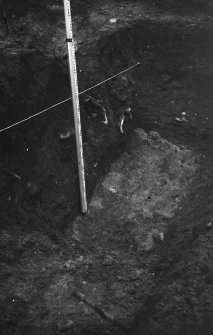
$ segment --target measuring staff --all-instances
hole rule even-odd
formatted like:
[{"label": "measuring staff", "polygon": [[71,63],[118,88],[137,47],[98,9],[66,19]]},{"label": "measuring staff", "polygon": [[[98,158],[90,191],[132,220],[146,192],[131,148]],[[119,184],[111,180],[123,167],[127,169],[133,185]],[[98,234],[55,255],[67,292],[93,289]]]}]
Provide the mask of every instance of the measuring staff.
[{"label": "measuring staff", "polygon": [[72,94],[72,99],[74,115],[75,133],[77,153],[78,164],[79,184],[80,188],[81,208],[82,213],[87,213],[87,201],[85,180],[84,163],[83,152],[82,135],[81,126],[80,109],[79,102],[78,85],[75,54],[75,49],[73,41],[72,21],[71,16],[71,11],[70,0],[64,0],[64,7],[66,30],[66,34],[67,38],[66,39],[68,51],[68,58],[70,77],[70,82]]}]

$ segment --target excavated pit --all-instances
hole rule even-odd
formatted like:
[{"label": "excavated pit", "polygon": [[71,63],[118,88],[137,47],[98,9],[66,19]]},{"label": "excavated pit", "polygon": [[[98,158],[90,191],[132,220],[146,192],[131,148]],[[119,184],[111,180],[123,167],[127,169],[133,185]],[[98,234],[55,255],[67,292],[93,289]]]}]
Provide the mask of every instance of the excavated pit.
[{"label": "excavated pit", "polygon": [[[107,110],[109,125],[105,126],[97,116],[93,117],[87,109],[83,94],[81,98],[81,107],[87,187],[90,205],[87,217],[79,216],[79,195],[71,104],[67,103],[43,116],[1,135],[1,254],[1,323],[4,334],[119,334],[119,330],[101,319],[90,309],[72,297],[72,288],[76,287],[94,302],[99,304],[137,334],[210,334],[212,330],[212,230],[212,169],[213,155],[211,150],[213,121],[211,92],[213,88],[212,65],[212,22],[198,22],[192,19],[175,20],[169,16],[162,19],[146,20],[105,35],[96,41],[85,43],[77,40],[77,53],[79,87],[80,91],[138,62],[140,66],[91,91],[91,96]],[[22,57],[18,53],[10,58],[2,55],[3,73],[1,87],[4,99],[1,108],[2,126],[29,115],[29,110],[36,112],[69,96],[69,83],[65,59],[58,59],[33,53]],[[132,120],[126,125],[124,134],[120,134],[119,121],[126,108],[131,108]],[[133,317],[142,305],[135,326]],[[71,135],[66,139],[61,139],[68,131]],[[6,77],[10,79],[13,84],[7,84]]]}]

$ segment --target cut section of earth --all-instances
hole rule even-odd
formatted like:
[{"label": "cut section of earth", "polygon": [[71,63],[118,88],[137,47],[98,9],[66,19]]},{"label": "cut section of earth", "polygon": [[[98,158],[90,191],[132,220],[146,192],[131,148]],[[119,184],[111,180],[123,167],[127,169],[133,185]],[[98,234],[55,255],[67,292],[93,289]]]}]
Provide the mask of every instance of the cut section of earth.
[{"label": "cut section of earth", "polygon": [[78,217],[74,225],[74,233],[80,240],[89,244],[98,246],[100,244],[111,249],[113,244],[116,248],[122,249],[129,253],[133,248],[136,251],[148,251],[155,245],[154,241],[159,241],[164,239],[164,234],[167,225],[174,215],[174,212],[179,203],[186,194],[188,184],[196,170],[196,166],[192,152],[183,148],[182,149],[164,139],[162,139],[158,133],[152,132],[148,135],[141,129],[137,129],[133,137],[128,144],[126,152],[116,162],[112,164],[110,171],[104,178],[102,182],[97,186],[89,208],[89,214],[85,217]]},{"label": "cut section of earth", "polygon": [[[1,262],[1,268],[4,275],[4,283],[1,287],[1,321],[5,330],[4,335],[12,328],[20,333],[24,330],[31,334],[56,334],[60,333],[85,334],[97,334],[118,333],[118,329],[104,321],[82,302],[73,297],[72,293],[74,288],[85,294],[88,299],[110,313],[124,325],[128,328],[133,326],[135,313],[139,308],[145,296],[149,294],[155,283],[155,275],[151,264],[156,260],[158,247],[164,240],[168,227],[173,221],[174,214],[182,199],[186,196],[190,183],[197,168],[196,157],[192,151],[177,146],[160,137],[156,132],[145,133],[142,129],[136,129],[132,138],[129,142],[125,152],[113,164],[109,172],[98,184],[90,203],[88,215],[78,217],[75,221],[67,230],[65,247],[60,249],[51,241],[37,232],[32,232],[26,236],[20,235],[14,242],[14,237],[6,232],[1,239],[1,243],[7,245],[11,239],[11,252],[23,251],[18,267],[6,266]],[[8,296],[8,287],[10,287],[10,296]]]}]

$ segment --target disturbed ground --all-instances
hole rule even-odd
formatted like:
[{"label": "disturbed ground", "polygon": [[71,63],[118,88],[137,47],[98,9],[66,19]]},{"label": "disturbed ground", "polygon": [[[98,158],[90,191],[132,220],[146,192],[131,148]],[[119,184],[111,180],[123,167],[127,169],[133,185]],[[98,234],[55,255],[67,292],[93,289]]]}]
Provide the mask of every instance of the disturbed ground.
[{"label": "disturbed ground", "polygon": [[[15,241],[11,233],[4,231],[2,235],[2,244],[6,246],[10,242],[14,244],[12,249],[22,250],[22,254],[18,262],[18,266],[2,267],[5,277],[4,283],[1,288],[2,308],[1,318],[6,329],[11,327],[11,322],[23,331],[51,334],[70,331],[74,334],[91,333],[107,333],[108,323],[100,323],[100,318],[89,308],[74,298],[72,294],[74,288],[85,294],[88,299],[101,306],[128,327],[133,324],[133,317],[145,296],[153,289],[155,273],[149,265],[157,255],[157,246],[163,242],[170,222],[178,205],[185,196],[193,175],[198,167],[192,152],[172,144],[163,139],[156,132],[151,132],[149,136],[141,129],[137,129],[125,152],[111,167],[110,171],[97,186],[92,197],[87,216],[79,216],[66,232],[67,240],[76,241],[60,251],[58,247],[52,242],[37,232],[32,232],[26,236],[19,236]],[[16,314],[18,308],[25,315],[25,319]],[[8,297],[8,286],[11,290]],[[87,319],[89,324],[85,323]]]},{"label": "disturbed ground", "polygon": [[[213,125],[212,102],[213,81],[212,76],[212,18],[210,12],[203,13],[193,10],[166,11],[145,2],[97,1],[73,5],[73,20],[80,92],[102,80],[140,61],[141,65],[133,70],[90,92],[93,99],[106,109],[109,122],[108,127],[95,115],[87,110],[84,95],[80,95],[89,210],[86,216],[79,215],[79,198],[73,123],[70,101],[63,105],[1,135],[0,152],[1,157],[0,186],[1,226],[0,247],[0,312],[1,333],[9,334],[121,334],[122,330],[100,317],[88,306],[73,295],[74,288],[85,295],[87,299],[109,313],[133,334],[212,334],[213,281],[212,272],[213,176],[212,129]],[[58,1],[49,1],[46,6],[34,4],[30,11],[26,5],[9,7],[4,4],[5,12],[0,29],[1,71],[0,86],[1,98],[0,111],[1,127],[6,126],[70,96],[64,28],[63,8]],[[132,119],[128,124],[124,134],[120,133],[119,122],[126,108],[131,108]]]}]

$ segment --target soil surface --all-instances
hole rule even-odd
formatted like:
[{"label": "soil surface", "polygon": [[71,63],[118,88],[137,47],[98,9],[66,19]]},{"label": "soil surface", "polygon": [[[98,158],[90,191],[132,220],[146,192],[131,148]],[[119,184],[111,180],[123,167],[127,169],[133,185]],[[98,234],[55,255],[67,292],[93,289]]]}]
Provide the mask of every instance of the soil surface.
[{"label": "soil surface", "polygon": [[[148,3],[144,1],[72,1],[74,35],[78,73],[87,191],[89,206],[87,215],[80,215],[79,192],[72,105],[71,100],[22,124],[0,133],[0,280],[0,322],[2,334],[122,334],[126,332],[134,334],[213,334],[213,276],[212,272],[213,252],[213,184],[212,167],[213,163],[212,140],[213,121],[212,106],[213,74],[212,70],[213,48],[213,21],[210,2],[198,8],[195,0],[192,6],[179,6],[177,1]],[[2,1],[2,18],[0,28],[0,111],[1,129],[70,97],[63,8],[61,1],[36,2]],[[138,66],[84,94],[80,92],[139,62]],[[98,308],[107,312],[111,321],[101,318],[95,311]],[[103,123],[105,110],[108,122]]]}]

